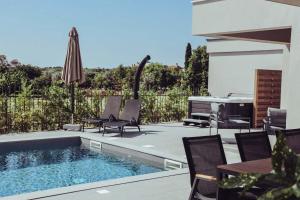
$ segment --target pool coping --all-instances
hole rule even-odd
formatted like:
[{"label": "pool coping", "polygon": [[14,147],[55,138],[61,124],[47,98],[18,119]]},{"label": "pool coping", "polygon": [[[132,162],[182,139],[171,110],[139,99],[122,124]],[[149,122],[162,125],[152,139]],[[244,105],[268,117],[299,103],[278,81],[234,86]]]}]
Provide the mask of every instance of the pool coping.
[{"label": "pool coping", "polygon": [[185,169],[179,169],[170,171],[166,171],[148,174],[128,177],[121,178],[117,179],[113,179],[104,181],[100,181],[91,183],[75,185],[66,187],[63,187],[45,190],[28,193],[17,195],[8,196],[0,198],[2,200],[16,200],[14,199],[23,200],[29,200],[40,199],[48,197],[52,197],[67,194],[73,193],[90,190],[99,189],[106,187],[115,186],[125,184],[138,182],[151,180],[181,175],[189,173],[187,168],[183,168]]},{"label": "pool coping", "polygon": [[[11,200],[16,199],[20,200],[39,199],[49,197],[62,195],[72,193],[89,190],[98,189],[105,187],[137,182],[168,177],[173,176],[181,175],[189,173],[188,168],[183,168],[174,170],[158,172],[147,174],[127,177],[96,182],[83,184],[74,185],[66,187],[55,188],[51,189],[32,192],[15,195],[0,197],[0,200]],[[75,132],[69,135],[55,136],[43,136],[23,138],[13,138],[2,141],[0,139],[0,143],[10,142],[38,140],[50,139],[57,138],[62,138],[79,137],[83,139],[90,140],[98,142],[105,144],[127,149],[131,151],[135,151],[141,153],[146,154],[164,159],[173,160],[182,163],[187,164],[186,159],[166,153],[161,152],[132,145],[122,143],[117,141],[94,137],[91,135],[87,135],[83,133]]]}]

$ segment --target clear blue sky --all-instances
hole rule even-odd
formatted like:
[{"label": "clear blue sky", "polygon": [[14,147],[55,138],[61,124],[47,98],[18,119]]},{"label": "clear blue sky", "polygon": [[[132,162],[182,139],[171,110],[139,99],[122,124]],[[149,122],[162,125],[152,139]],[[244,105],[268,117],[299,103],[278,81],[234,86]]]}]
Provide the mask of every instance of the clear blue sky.
[{"label": "clear blue sky", "polygon": [[1,9],[0,16],[1,21],[0,36],[0,54],[4,54],[10,59],[18,58],[23,64],[31,64],[41,66],[62,66],[64,63],[68,40],[68,33],[72,26],[76,27],[79,33],[82,58],[84,67],[113,67],[120,64],[129,65],[134,64],[148,54],[152,56],[152,62],[160,62],[164,64],[173,64],[178,63],[182,65],[184,61],[184,53],[187,42],[191,42],[193,47],[205,44],[205,38],[192,36],[191,31],[192,13],[190,0],[0,0]]}]

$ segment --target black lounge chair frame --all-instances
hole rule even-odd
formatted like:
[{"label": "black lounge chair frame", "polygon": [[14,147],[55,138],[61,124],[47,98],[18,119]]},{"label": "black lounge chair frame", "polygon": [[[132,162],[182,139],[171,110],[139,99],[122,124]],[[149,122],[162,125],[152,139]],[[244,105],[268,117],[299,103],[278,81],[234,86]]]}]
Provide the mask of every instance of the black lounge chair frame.
[{"label": "black lounge chair frame", "polygon": [[118,127],[119,130],[122,138],[122,136],[125,131],[124,127],[127,126],[133,126],[138,128],[138,129],[140,133],[139,118],[141,108],[141,104],[140,100],[134,99],[129,99],[131,100],[127,100],[125,104],[124,109],[120,115],[120,117],[119,119],[109,120],[108,122],[104,122],[103,125],[104,130],[103,133],[103,137],[106,132],[106,128],[109,127]]},{"label": "black lounge chair frame", "polygon": [[82,122],[82,130],[84,133],[85,125],[86,124],[92,124],[96,125],[99,129],[99,132],[101,132],[101,127],[102,127],[104,122],[110,121],[116,119],[118,119],[120,111],[122,99],[122,96],[109,96],[104,110],[102,114],[99,118],[95,118],[83,119]]}]

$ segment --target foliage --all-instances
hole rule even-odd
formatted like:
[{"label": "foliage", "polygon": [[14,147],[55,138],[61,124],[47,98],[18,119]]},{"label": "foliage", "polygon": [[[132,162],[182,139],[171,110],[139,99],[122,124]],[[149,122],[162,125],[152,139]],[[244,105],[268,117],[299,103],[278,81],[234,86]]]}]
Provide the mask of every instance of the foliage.
[{"label": "foliage", "polygon": [[43,112],[46,117],[47,118],[40,118],[41,121],[45,120],[48,125],[48,129],[57,129],[61,128],[64,123],[70,123],[71,111],[69,104],[69,98],[68,91],[61,87],[60,88],[61,82],[56,82],[55,84],[51,85],[48,89],[44,91],[44,96],[46,97],[47,101],[43,101],[42,104]]},{"label": "foliage", "polygon": [[93,86],[93,81],[95,78],[96,74],[94,73],[86,73],[85,76],[86,74],[85,78],[85,82],[80,85],[81,88],[87,88],[85,89],[90,88]]},{"label": "foliage", "polygon": [[[141,88],[148,90],[152,90],[156,92],[163,92],[176,87],[180,87],[192,90],[198,91],[202,88],[207,88],[208,56],[206,52],[206,47],[199,47],[192,51],[190,44],[187,45],[186,54],[185,67],[184,69],[179,66],[169,66],[158,63],[152,63],[146,66],[141,78]],[[62,67],[54,67],[40,68],[35,66],[16,63],[13,68],[4,55],[0,55],[0,93],[8,92],[6,88],[12,89],[9,93],[19,92],[22,80],[28,81],[26,82],[32,85],[33,90],[33,94],[37,94],[41,95],[45,89],[55,82],[60,80]],[[128,66],[119,65],[115,68],[110,69],[100,68],[85,68],[86,76],[86,82],[80,85],[80,88],[89,89],[94,89],[113,90],[121,92],[124,88],[129,89],[133,88],[134,76],[137,67],[136,65]]]},{"label": "foliage", "polygon": [[[188,96],[191,94],[185,94],[185,92],[184,91],[180,91],[177,89],[174,89],[167,91],[166,95],[167,97],[164,108],[165,117],[166,121],[179,121],[186,116],[186,109],[185,105],[187,105],[188,100]],[[186,98],[182,98],[182,96],[184,97]]]},{"label": "foliage", "polygon": [[[70,109],[69,92],[64,84],[60,79],[62,67],[53,67],[41,68],[34,66],[21,64],[18,62],[8,62],[5,55],[0,55],[0,112],[1,116],[0,121],[0,128],[10,124],[15,131],[24,132],[34,130],[53,130],[61,128],[64,123],[69,123],[71,114]],[[207,79],[208,61],[205,47],[200,47],[193,51],[188,62],[190,66],[186,70],[178,66],[169,66],[158,63],[151,63],[146,66],[142,74],[140,96],[142,100],[142,123],[169,121],[172,120],[180,120],[184,117],[187,110],[187,96],[192,94],[190,93],[196,84],[201,95],[207,95]],[[91,69],[86,68],[86,82],[78,87],[76,91],[75,122],[80,122],[82,118],[89,117],[98,117],[103,110],[108,95],[123,95],[122,106],[126,102],[124,101],[132,97],[132,90],[134,82],[134,77],[137,67],[136,65],[128,66],[119,65],[118,67],[110,69],[99,68]]]},{"label": "foliage", "polygon": [[24,77],[27,81],[32,80],[41,76],[42,75],[42,71],[41,68],[29,65],[17,65],[14,70],[17,71],[21,72],[24,76]]},{"label": "foliage", "polygon": [[0,130],[4,128],[6,128],[6,124],[7,116],[6,117],[7,109],[7,103],[6,99],[2,96],[0,96],[0,101],[2,109],[0,113]]},{"label": "foliage", "polygon": [[18,71],[11,71],[7,69],[1,73],[0,74],[0,93],[8,95],[16,92],[20,90],[22,82],[23,80],[24,82],[24,76],[22,72]]},{"label": "foliage", "polygon": [[32,79],[32,84],[33,94],[38,95],[42,95],[44,90],[50,87],[52,83],[52,78],[51,74],[47,73],[46,73],[42,75],[41,76],[36,78],[33,81]]},{"label": "foliage", "polygon": [[267,184],[271,186],[265,193],[258,198],[258,200],[285,200],[300,199],[300,158],[286,145],[286,141],[284,136],[281,132],[278,137],[272,153],[272,163],[273,171],[268,174],[243,174],[240,176],[226,179],[220,183],[221,187],[229,189],[230,188],[234,188],[243,187],[245,192],[252,188],[253,186],[258,185]]},{"label": "foliage", "polygon": [[142,119],[144,123],[154,122],[158,122],[162,115],[162,110],[160,106],[156,106],[160,104],[155,103],[157,102],[157,97],[154,91],[150,91],[144,92],[146,91],[141,91],[140,97],[142,101],[141,118]]},{"label": "foliage", "polygon": [[176,67],[168,67],[158,63],[150,63],[145,69],[142,75],[142,81],[141,87],[145,90],[162,91],[166,91],[167,89],[175,87],[180,86],[181,82],[182,71],[180,68]]},{"label": "foliage", "polygon": [[4,73],[3,72],[7,71],[7,70],[9,66],[9,64],[7,60],[5,55],[0,55],[0,73]]},{"label": "foliage", "polygon": [[144,71],[142,75],[142,81],[141,88],[143,88],[146,90],[154,90],[156,91],[162,89],[162,81],[164,66],[158,63],[150,63],[144,70]]},{"label": "foliage", "polygon": [[84,90],[80,90],[77,88],[75,95],[76,103],[74,116],[76,117],[75,121],[81,122],[83,118],[86,118],[90,116],[90,113],[92,113],[92,109],[89,105],[87,100],[86,102],[86,91]]},{"label": "foliage", "polygon": [[134,66],[128,67],[126,69],[126,76],[123,80],[123,88],[121,89],[127,88],[125,89],[133,88],[134,84],[134,80],[135,80],[134,78],[136,70],[137,70],[137,66],[136,65],[132,65]]},{"label": "foliage", "polygon": [[188,96],[191,95],[182,90],[173,88],[175,89],[168,90],[164,95],[157,95],[157,93],[153,91],[141,91],[142,109],[141,115],[142,117],[143,123],[155,123],[160,122],[179,121],[187,115]]},{"label": "foliage", "polygon": [[198,95],[201,88],[207,88],[208,80],[208,65],[209,57],[206,51],[206,46],[201,47],[201,46],[194,50],[193,51],[192,55],[190,58],[189,62],[189,66],[187,70],[185,78],[186,78],[186,85],[192,89],[193,91],[193,95]]},{"label": "foliage", "polygon": [[186,70],[189,66],[190,59],[192,55],[192,48],[190,43],[188,43],[186,48],[185,57],[185,61],[184,66]]},{"label": "foliage", "polygon": [[22,82],[22,89],[21,93],[17,96],[16,100],[15,111],[13,127],[14,130],[22,132],[27,132],[31,129],[32,121],[32,112],[30,108],[30,100],[28,100],[28,96],[30,98],[32,94],[31,91],[31,85],[27,85],[27,83],[26,82]]},{"label": "foliage", "polygon": [[[56,82],[56,83],[45,89],[41,96],[34,97],[32,85],[29,85],[25,83],[22,84],[22,91],[9,101],[5,101],[5,98],[0,99],[2,105],[0,109],[3,114],[0,119],[1,127],[4,127],[7,119],[9,124],[12,124],[13,131],[26,132],[34,130],[52,130],[61,129],[63,124],[70,123],[70,119],[71,115],[68,90],[62,86],[61,82]],[[163,94],[158,94],[154,91],[141,91],[140,97],[142,101],[142,106],[141,117],[142,123],[151,123],[181,120],[186,115],[187,107],[187,98],[189,94],[185,94],[182,90],[177,89],[173,89]],[[75,123],[81,123],[81,120],[86,117],[99,117],[105,106],[107,97],[110,95],[121,95],[114,91],[88,90],[84,90],[77,88],[75,97],[76,101],[75,112]],[[126,100],[132,97],[132,91],[129,89],[124,89],[122,96],[122,105],[124,106]],[[7,115],[5,114],[6,106],[9,107]]]}]

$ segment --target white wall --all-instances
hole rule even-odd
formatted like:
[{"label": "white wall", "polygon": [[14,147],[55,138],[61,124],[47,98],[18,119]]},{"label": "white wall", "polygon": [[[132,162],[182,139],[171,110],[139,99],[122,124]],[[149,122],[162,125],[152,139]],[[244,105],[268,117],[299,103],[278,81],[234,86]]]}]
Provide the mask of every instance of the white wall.
[{"label": "white wall", "polygon": [[[208,40],[208,51],[210,55],[209,62],[209,77],[208,88],[210,93],[214,96],[225,96],[229,93],[234,92],[232,93],[254,94],[255,69],[267,69],[282,70],[283,54],[282,46],[255,42],[223,40]],[[237,50],[241,48],[241,51]]]},{"label": "white wall", "polygon": [[[290,48],[289,53],[288,67],[285,70],[284,76],[286,83],[283,88],[285,92],[287,97],[283,99],[285,101],[281,103],[286,106],[287,110],[287,128],[300,128],[300,114],[299,116],[300,110],[300,68],[300,27],[299,18],[295,18],[292,30],[292,35]],[[299,12],[300,14],[300,8],[298,8]]]},{"label": "white wall", "polygon": [[281,96],[281,107],[282,109],[286,109],[288,108],[287,104],[288,96],[289,98],[288,89],[289,82],[288,73],[289,64],[290,54],[290,47],[287,45],[285,45],[283,51],[283,67],[284,65],[282,72],[282,79]]},{"label": "white wall", "polygon": [[290,27],[292,24],[293,18],[300,15],[300,13],[297,7],[263,0],[205,0],[201,1],[194,1],[193,6],[193,27],[192,29],[193,35],[208,35],[214,36],[214,34],[227,33],[241,32],[249,30],[258,30],[271,29],[283,27]]}]

